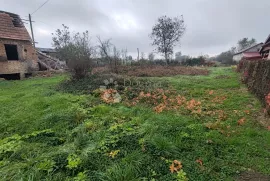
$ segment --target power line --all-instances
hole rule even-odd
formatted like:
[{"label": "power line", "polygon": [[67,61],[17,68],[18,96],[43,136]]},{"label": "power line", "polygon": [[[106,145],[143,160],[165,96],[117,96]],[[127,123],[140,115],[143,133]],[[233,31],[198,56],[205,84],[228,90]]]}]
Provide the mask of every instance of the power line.
[{"label": "power line", "polygon": [[36,23],[41,23],[54,28],[56,29],[60,28],[58,26],[58,28],[55,26],[44,22],[39,20],[35,20]]},{"label": "power line", "polygon": [[30,14],[32,15],[45,5],[49,0],[48,0],[45,2],[38,8],[32,13]]}]

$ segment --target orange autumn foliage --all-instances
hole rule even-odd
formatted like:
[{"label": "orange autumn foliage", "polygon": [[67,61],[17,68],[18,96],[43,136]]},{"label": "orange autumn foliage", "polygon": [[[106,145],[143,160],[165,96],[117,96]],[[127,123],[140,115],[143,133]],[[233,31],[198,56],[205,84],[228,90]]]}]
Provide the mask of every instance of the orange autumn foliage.
[{"label": "orange autumn foliage", "polygon": [[246,114],[250,114],[250,110],[244,110],[244,111]]},{"label": "orange autumn foliage", "polygon": [[155,107],[154,106],[154,111],[158,113],[161,113],[166,107],[166,105],[165,105],[161,103],[162,104],[160,104]]},{"label": "orange autumn foliage", "polygon": [[174,160],[170,166],[170,169],[171,173],[177,172],[182,169],[182,163],[180,161],[176,160]]},{"label": "orange autumn foliage", "polygon": [[196,108],[198,108],[199,105],[200,107],[201,103],[200,101],[197,101],[193,99],[187,102],[187,109],[192,111],[193,110]]},{"label": "orange autumn foliage", "polygon": [[212,91],[211,89],[208,94],[211,95],[214,93],[213,89]]},{"label": "orange autumn foliage", "polygon": [[226,100],[226,96],[217,96],[210,102],[216,103],[220,103],[221,104]]},{"label": "orange autumn foliage", "polygon": [[177,96],[176,97],[177,106],[178,104],[179,106],[185,103],[186,102],[186,98],[182,96],[179,95]]},{"label": "orange autumn foliage", "polygon": [[227,116],[223,110],[217,110],[218,115],[218,119],[221,120],[226,120]]},{"label": "orange autumn foliage", "polygon": [[183,108],[183,110],[188,110],[190,113],[195,114],[201,114],[202,112],[201,106],[201,102],[194,99],[192,99],[188,101],[184,96],[178,95],[177,95],[175,90],[168,90],[158,89],[156,90],[151,92],[147,92],[141,91],[138,96],[132,99],[132,103],[127,101],[129,106],[133,106],[138,104],[139,103],[145,103],[149,104],[154,105],[154,106],[153,110],[158,113],[160,113],[164,111],[173,110],[177,110],[181,108]]},{"label": "orange autumn foliage", "polygon": [[243,125],[245,122],[245,118],[241,118],[241,119],[237,121],[238,125]]},{"label": "orange autumn foliage", "polygon": [[120,102],[121,98],[117,91],[118,90],[112,89],[104,89],[106,90],[102,90],[101,93],[101,100],[102,100],[106,103],[113,103]]}]

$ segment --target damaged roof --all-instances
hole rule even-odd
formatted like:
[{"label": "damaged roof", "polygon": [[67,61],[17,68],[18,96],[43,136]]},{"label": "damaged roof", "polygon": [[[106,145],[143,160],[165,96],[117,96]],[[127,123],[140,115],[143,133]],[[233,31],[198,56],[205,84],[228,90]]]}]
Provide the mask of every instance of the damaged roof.
[{"label": "damaged roof", "polygon": [[233,55],[237,55],[245,52],[255,47],[259,47],[256,49],[258,50],[254,52],[259,52],[260,49],[263,45],[263,43],[259,43],[254,45],[253,45],[238,52]]},{"label": "damaged roof", "polygon": [[259,52],[244,52],[243,55],[243,59],[248,59],[246,60],[251,59],[258,59],[262,58]]},{"label": "damaged roof", "polygon": [[55,49],[51,48],[41,48],[37,47],[38,50],[42,52],[49,53],[56,53],[57,51]]},{"label": "damaged roof", "polygon": [[0,38],[18,40],[24,40],[31,41],[31,38],[23,23],[21,19],[18,15],[11,13],[3,11],[0,11]]}]

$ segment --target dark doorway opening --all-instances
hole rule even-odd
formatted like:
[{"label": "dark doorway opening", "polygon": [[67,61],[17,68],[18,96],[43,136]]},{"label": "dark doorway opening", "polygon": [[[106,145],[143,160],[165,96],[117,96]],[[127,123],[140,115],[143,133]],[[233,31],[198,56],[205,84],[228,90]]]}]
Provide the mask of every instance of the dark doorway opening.
[{"label": "dark doorway opening", "polygon": [[5,44],[5,49],[8,61],[9,60],[18,60],[18,56],[17,45],[15,45]]},{"label": "dark doorway opening", "polygon": [[0,78],[3,78],[7,80],[20,80],[20,73],[16,73],[14,74],[0,74]]}]

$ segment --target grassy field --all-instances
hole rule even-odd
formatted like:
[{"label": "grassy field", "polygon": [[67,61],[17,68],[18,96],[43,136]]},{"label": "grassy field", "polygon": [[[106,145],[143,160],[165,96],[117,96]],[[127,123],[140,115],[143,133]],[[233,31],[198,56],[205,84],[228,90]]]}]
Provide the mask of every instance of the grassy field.
[{"label": "grassy field", "polygon": [[187,100],[195,100],[199,102],[200,111],[194,112],[184,107],[174,110],[165,110],[159,113],[153,110],[153,105],[141,102],[133,106],[128,106],[124,102],[116,104],[107,104],[102,102],[99,96],[87,94],[74,94],[61,92],[56,89],[59,83],[67,78],[65,75],[45,78],[34,78],[21,81],[0,81],[0,180],[77,180],[104,180],[118,181],[141,180],[173,180],[184,181],[188,179],[193,181],[226,180],[234,180],[240,174],[244,172],[255,172],[270,176],[270,131],[260,125],[256,119],[261,112],[261,104],[247,90],[239,81],[238,75],[230,68],[211,68],[209,76],[182,76],[155,78],[150,79],[159,82],[165,82],[180,95]]}]

